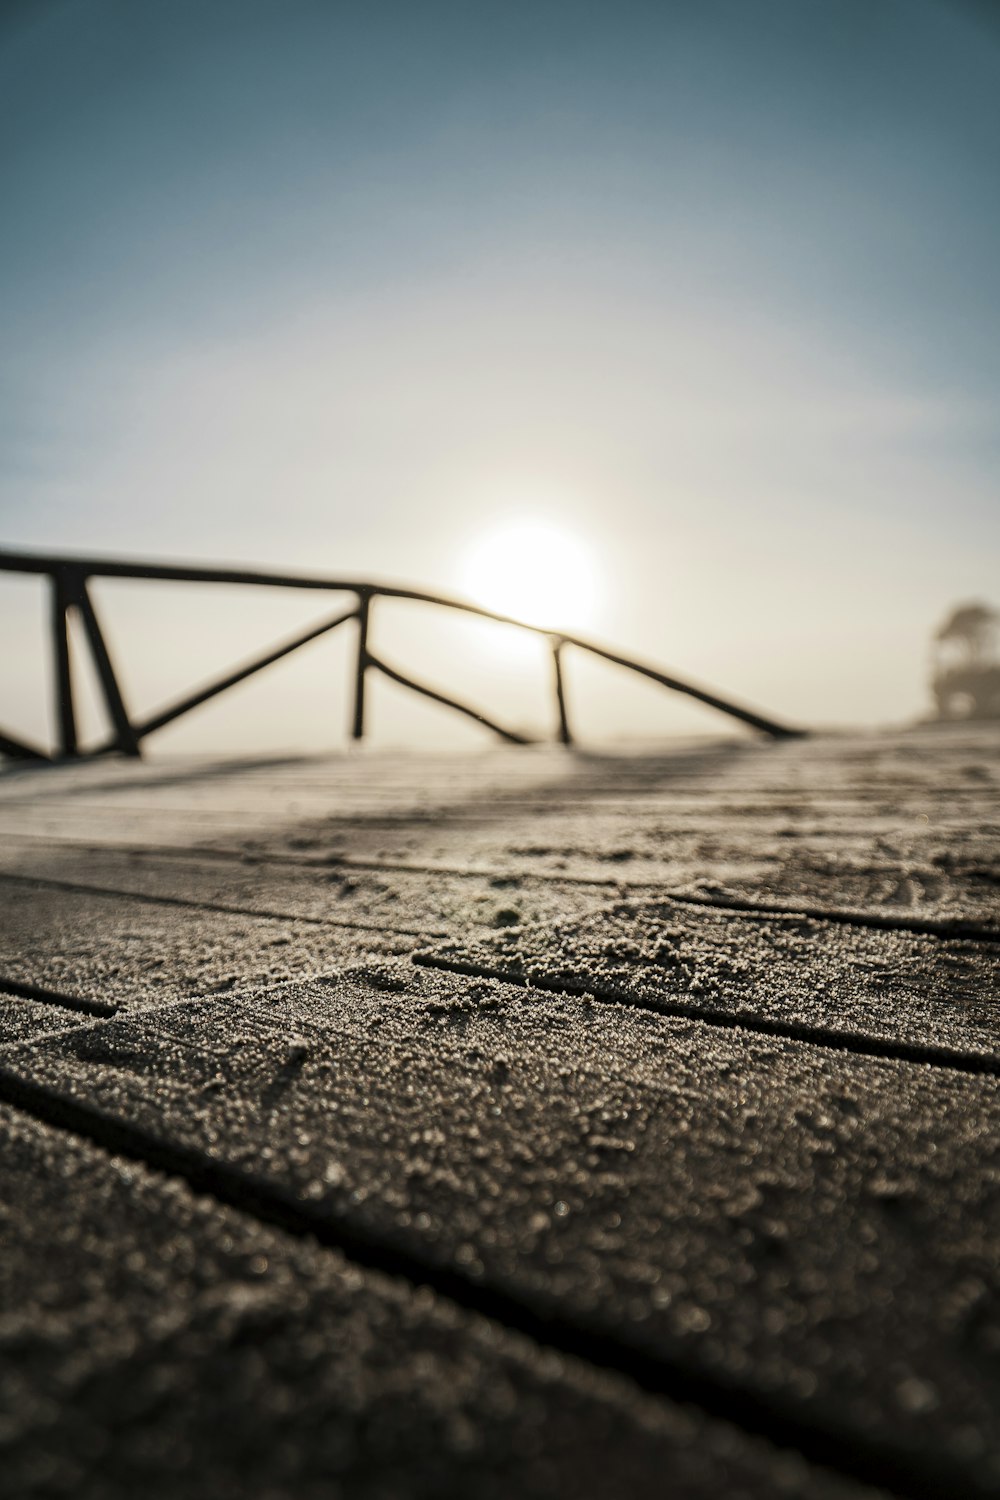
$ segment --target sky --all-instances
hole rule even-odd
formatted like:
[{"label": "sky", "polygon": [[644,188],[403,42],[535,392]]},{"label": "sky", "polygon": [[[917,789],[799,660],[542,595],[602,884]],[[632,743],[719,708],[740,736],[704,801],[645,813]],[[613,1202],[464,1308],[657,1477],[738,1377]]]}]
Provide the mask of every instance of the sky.
[{"label": "sky", "polygon": [[[516,602],[544,624],[572,627],[792,721],[837,725],[903,723],[926,713],[929,637],[952,605],[971,598],[1000,602],[1000,19],[978,0],[702,0],[346,4],[325,0],[9,0],[0,10],[0,546],[257,565],[397,581],[453,593],[482,591],[482,556],[509,557],[532,525],[565,542],[559,619],[522,591]],[[104,585],[96,594],[133,704],[144,710],[324,614],[323,600]],[[162,735],[163,749],[341,743],[348,718],[347,643],[330,641]],[[414,609],[381,609],[379,643],[396,664],[529,726],[547,713],[545,661],[537,651]],[[51,721],[41,586],[0,576],[0,726],[44,737]],[[566,665],[580,725],[603,738],[725,728],[724,721],[575,660]],[[387,740],[481,742],[481,733],[379,684],[373,722]]]}]

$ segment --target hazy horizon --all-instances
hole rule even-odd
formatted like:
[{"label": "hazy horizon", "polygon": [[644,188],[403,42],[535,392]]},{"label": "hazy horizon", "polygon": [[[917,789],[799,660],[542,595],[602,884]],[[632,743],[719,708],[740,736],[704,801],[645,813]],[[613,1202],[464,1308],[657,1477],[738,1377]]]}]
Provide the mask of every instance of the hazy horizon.
[{"label": "hazy horizon", "polygon": [[[901,723],[926,714],[930,637],[952,605],[970,598],[1000,603],[1000,338],[995,266],[1000,235],[1000,28],[985,6],[940,0],[735,3],[331,6],[314,3],[44,3],[10,6],[0,18],[4,202],[0,547],[246,564],[395,580],[455,594],[490,588],[482,557],[517,550],[518,527],[542,522],[576,554],[562,605],[585,619],[552,618],[794,722]],[[99,593],[132,699],[145,710],[323,615],[322,599],[206,598],[109,586]],[[346,640],[318,646],[165,736],[161,748],[332,744],[344,738],[349,693]],[[452,638],[448,622],[385,615],[386,655],[417,675],[525,721],[545,711],[546,663],[481,637]],[[34,585],[0,575],[0,626],[6,643],[0,726],[38,736],[46,723],[44,604]],[[570,664],[586,728],[611,736],[726,727],[708,712],[672,714],[651,690],[614,687]],[[386,737],[451,738],[452,720],[379,687],[373,726]]]}]

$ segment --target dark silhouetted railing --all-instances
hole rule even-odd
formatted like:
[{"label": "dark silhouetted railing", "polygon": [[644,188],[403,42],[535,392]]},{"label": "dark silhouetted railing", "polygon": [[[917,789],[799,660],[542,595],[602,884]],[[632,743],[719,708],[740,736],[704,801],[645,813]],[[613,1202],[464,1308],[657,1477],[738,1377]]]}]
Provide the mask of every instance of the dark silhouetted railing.
[{"label": "dark silhouetted railing", "polygon": [[[645,664],[578,637],[535,626],[467,602],[422,591],[367,582],[261,572],[254,570],[181,566],[0,552],[0,571],[48,576],[51,585],[52,631],[58,735],[55,756],[0,731],[0,753],[10,757],[41,761],[114,752],[138,757],[143,739],[209,700],[350,620],[358,623],[352,730],[353,739],[361,740],[365,732],[365,690],[367,673],[374,670],[400,685],[479,722],[510,743],[528,744],[526,737],[494,721],[484,713],[398,671],[373,652],[370,645],[373,604],[380,597],[434,605],[508,625],[546,638],[550,645],[558,739],[565,745],[573,744],[563,668],[563,652],[570,646],[700,701],[773,737],[788,737],[803,733]],[[356,604],[141,720],[129,714],[108,645],[87,584],[101,577],[302,589],[354,595]],[[114,735],[85,752],[79,747],[72,677],[68,617],[73,611],[79,619],[92,654]]]}]

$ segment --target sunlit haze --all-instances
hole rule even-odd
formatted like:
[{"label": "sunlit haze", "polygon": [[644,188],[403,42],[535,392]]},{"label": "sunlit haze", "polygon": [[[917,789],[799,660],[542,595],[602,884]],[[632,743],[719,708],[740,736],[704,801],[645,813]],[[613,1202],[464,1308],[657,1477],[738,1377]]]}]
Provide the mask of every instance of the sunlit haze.
[{"label": "sunlit haze", "polygon": [[[927,712],[930,635],[954,604],[979,597],[1000,604],[1000,304],[996,294],[1000,215],[1000,19],[974,0],[739,0],[335,5],[306,0],[36,1],[0,12],[4,307],[0,544],[8,547],[289,568],[416,585],[599,639],[790,720],[822,724],[907,723]],[[133,705],[144,712],[321,617],[329,600],[107,583],[94,589]],[[348,626],[157,738],[162,750],[341,746],[349,719]],[[402,669],[530,728],[549,713],[545,652],[507,652],[453,615],[386,604],[373,624],[374,647]],[[41,583],[0,576],[4,664],[0,726],[43,737],[53,728]],[[584,727],[605,738],[726,729],[724,721],[568,657],[568,690]],[[482,731],[382,680],[372,688],[371,726],[385,742],[489,744]]]},{"label": "sunlit haze", "polygon": [[530,518],[508,520],[484,531],[463,556],[460,577],[464,594],[478,605],[529,623],[571,631],[592,627],[597,617],[601,583],[594,553],[578,535],[546,520]]}]

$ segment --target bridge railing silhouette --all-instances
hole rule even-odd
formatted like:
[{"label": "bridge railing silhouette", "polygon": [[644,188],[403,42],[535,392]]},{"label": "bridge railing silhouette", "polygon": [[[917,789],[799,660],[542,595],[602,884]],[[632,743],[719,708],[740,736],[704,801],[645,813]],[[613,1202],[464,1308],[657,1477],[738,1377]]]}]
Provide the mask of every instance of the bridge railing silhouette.
[{"label": "bridge railing silhouette", "polygon": [[[363,739],[366,728],[366,681],[371,671],[477,722],[512,744],[530,743],[528,737],[498,723],[487,714],[397,670],[371,648],[374,604],[381,597],[439,607],[507,625],[548,640],[558,741],[573,745],[562,656],[569,647],[684,694],[773,737],[799,736],[801,731],[592,641],[528,623],[460,599],[414,589],[371,582],[240,569],[0,552],[0,572],[41,575],[49,579],[57,743],[53,754],[0,729],[0,754],[23,760],[45,761],[113,753],[139,757],[143,740],[208,701],[342,625],[356,621],[357,636],[351,733],[355,740]],[[195,583],[307,590],[353,596],[355,604],[143,718],[128,711],[111,651],[88,585],[96,578]],[[84,750],[79,742],[68,624],[72,613],[78,617],[93,659],[113,732],[108,738]]]}]

